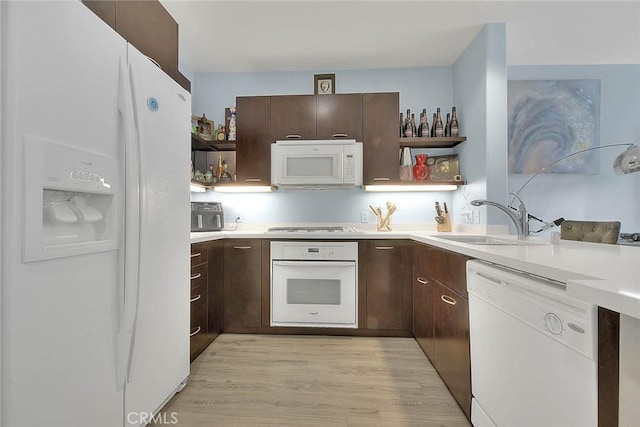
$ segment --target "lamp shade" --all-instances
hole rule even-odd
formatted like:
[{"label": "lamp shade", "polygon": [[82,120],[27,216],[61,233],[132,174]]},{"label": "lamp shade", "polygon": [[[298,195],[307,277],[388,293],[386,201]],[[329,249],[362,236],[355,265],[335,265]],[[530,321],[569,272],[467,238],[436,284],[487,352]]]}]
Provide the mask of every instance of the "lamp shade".
[{"label": "lamp shade", "polygon": [[635,172],[640,172],[640,146],[633,144],[628,149],[623,152],[615,159],[613,168],[616,174],[627,174]]}]

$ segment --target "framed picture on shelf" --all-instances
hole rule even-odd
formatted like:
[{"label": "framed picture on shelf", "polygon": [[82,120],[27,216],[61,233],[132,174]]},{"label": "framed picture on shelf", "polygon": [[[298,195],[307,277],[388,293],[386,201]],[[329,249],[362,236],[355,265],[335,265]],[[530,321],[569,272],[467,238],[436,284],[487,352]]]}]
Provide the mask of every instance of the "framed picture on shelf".
[{"label": "framed picture on shelf", "polygon": [[434,181],[460,181],[459,159],[457,154],[454,155],[432,156],[427,159],[427,164],[430,170],[430,179]]},{"label": "framed picture on shelf", "polygon": [[197,135],[204,140],[209,141],[214,140],[214,121],[207,119],[204,113],[202,117],[192,116],[192,126],[194,126],[194,122],[197,131]]},{"label": "framed picture on shelf", "polygon": [[335,74],[318,74],[314,76],[314,94],[335,94]]}]

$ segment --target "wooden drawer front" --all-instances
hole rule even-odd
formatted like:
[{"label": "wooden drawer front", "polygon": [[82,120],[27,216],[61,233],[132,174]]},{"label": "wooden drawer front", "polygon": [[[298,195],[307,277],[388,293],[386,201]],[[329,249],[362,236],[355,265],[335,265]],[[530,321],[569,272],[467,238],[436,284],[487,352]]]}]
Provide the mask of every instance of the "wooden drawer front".
[{"label": "wooden drawer front", "polygon": [[413,315],[413,330],[415,339],[433,364],[435,362],[434,321],[434,303],[436,296],[437,290],[441,288],[437,281],[414,266],[413,271],[413,292],[414,298]]},{"label": "wooden drawer front", "polygon": [[197,293],[191,297],[191,334],[195,335],[200,332],[206,332],[208,323],[207,318],[208,299],[206,292]]},{"label": "wooden drawer front", "polygon": [[208,278],[208,264],[206,263],[191,268],[190,278],[191,288],[192,290],[199,287],[206,287]]},{"label": "wooden drawer front", "polygon": [[467,296],[466,281],[466,261],[472,258],[432,246],[421,244],[416,244],[414,248],[414,265],[421,270],[440,282],[447,287],[463,296]]},{"label": "wooden drawer front", "polygon": [[204,244],[191,244],[191,267],[207,262],[207,246]]}]

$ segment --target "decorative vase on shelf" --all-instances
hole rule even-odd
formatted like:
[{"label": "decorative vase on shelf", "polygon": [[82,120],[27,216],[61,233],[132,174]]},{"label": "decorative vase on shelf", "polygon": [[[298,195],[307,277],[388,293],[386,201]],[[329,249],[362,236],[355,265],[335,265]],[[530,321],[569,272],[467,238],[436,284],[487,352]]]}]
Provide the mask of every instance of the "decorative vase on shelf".
[{"label": "decorative vase on shelf", "polygon": [[403,147],[401,152],[400,163],[400,180],[407,181],[413,181],[412,170],[412,163],[410,149],[409,147]]},{"label": "decorative vase on shelf", "polygon": [[415,157],[416,163],[413,167],[413,176],[415,181],[423,181],[428,179],[429,173],[429,168],[426,162],[428,156],[425,154],[417,154]]}]

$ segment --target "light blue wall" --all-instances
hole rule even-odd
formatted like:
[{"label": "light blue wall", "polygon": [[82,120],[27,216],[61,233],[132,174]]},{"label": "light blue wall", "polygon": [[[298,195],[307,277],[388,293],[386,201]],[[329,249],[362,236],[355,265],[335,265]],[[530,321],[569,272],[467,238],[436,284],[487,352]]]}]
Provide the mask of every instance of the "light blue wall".
[{"label": "light blue wall", "polygon": [[[462,119],[466,124],[466,132],[474,137],[457,148],[461,161],[461,166],[468,184],[465,192],[458,191],[454,198],[454,204],[457,208],[453,220],[457,222],[465,222],[459,213],[471,210],[466,201],[481,198],[503,203],[506,201],[506,142],[507,138],[506,115],[506,28],[504,24],[487,24],[465,50],[453,66],[454,84],[454,102],[462,107]],[[481,208],[481,224],[504,225],[510,222],[507,216],[495,209]]]},{"label": "light blue wall", "polygon": [[[336,93],[399,92],[401,112],[409,108],[417,114],[425,107],[431,114],[438,105],[446,112],[452,108],[452,67],[429,68],[352,70],[329,70],[285,72],[239,73],[195,73],[192,90],[192,113],[199,116],[204,113],[217,124],[223,120],[224,108],[233,105],[237,96],[284,94],[313,94],[314,74],[334,73],[336,77]],[[435,201],[446,202],[452,207],[452,192],[434,193],[411,193],[373,194],[358,190],[348,191],[279,191],[268,194],[221,194],[210,192],[203,194],[192,194],[193,200],[215,200],[224,203],[226,220],[233,220],[238,210],[244,222],[334,222],[349,223],[360,222],[360,212],[369,210],[369,205],[384,207],[388,200],[396,203],[398,210],[394,216],[394,223],[434,223],[435,212],[433,206]],[[430,155],[447,154],[452,150],[426,150]],[[465,129],[464,120],[460,118],[462,133]],[[375,218],[370,214],[370,222],[375,224]],[[426,151],[415,149],[413,154]]]},{"label": "light blue wall", "polygon": [[225,108],[234,105],[236,96],[313,94],[314,74],[334,73],[335,77],[336,93],[395,92],[400,92],[400,107],[402,112],[409,108],[419,117],[419,111],[426,107],[430,113],[438,106],[446,112],[452,108],[452,71],[450,67],[435,67],[429,68],[350,70],[332,70],[246,73],[195,73],[192,85],[192,109],[194,116],[204,113],[217,124],[222,123]]},{"label": "light blue wall", "polygon": [[[640,173],[620,176],[614,174],[611,168],[613,160],[624,147],[598,149],[600,157],[600,172],[595,175],[568,175],[556,174],[540,175],[528,184],[521,194],[531,213],[548,221],[561,217],[579,220],[621,220],[623,232],[640,232]],[[569,65],[565,66],[521,66],[508,68],[508,80],[594,79],[599,79],[601,83],[600,145],[628,142],[640,143],[640,65]],[[516,191],[530,175],[508,175],[508,191]]]}]

